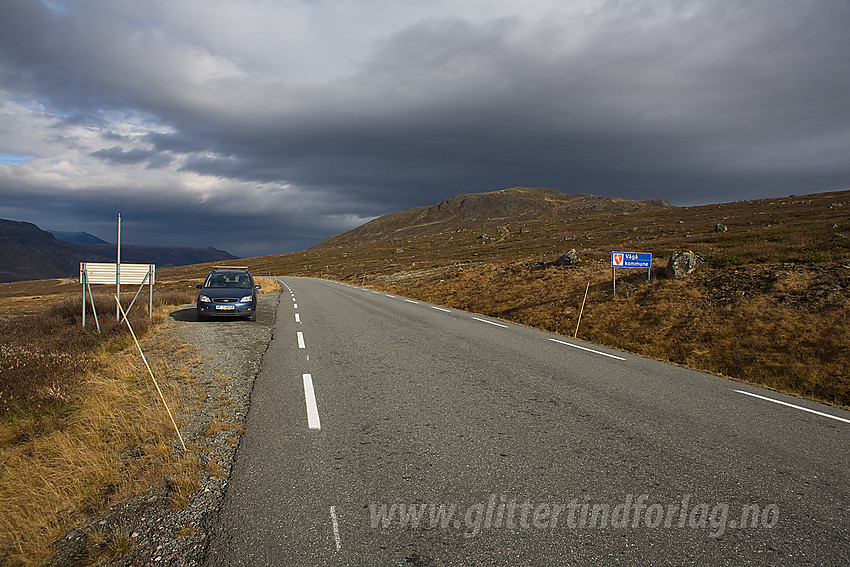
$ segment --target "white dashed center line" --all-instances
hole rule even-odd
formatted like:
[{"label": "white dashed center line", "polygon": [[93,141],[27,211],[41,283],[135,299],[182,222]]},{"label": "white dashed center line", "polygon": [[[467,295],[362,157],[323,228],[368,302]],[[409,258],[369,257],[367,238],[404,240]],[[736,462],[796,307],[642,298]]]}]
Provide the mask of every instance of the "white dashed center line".
[{"label": "white dashed center line", "polygon": [[335,544],[336,551],[341,551],[341,540],[339,530],[339,525],[335,506],[330,506],[330,512]]},{"label": "white dashed center line", "polygon": [[297,323],[301,323],[300,316],[298,313],[295,313],[295,322]]},{"label": "white dashed center line", "polygon": [[298,331],[297,334],[298,347],[302,349],[306,348],[305,342],[304,339],[302,331]]},{"label": "white dashed center line", "polygon": [[311,374],[303,374],[303,384],[304,386],[308,423],[309,428],[318,430],[321,429],[319,416]]},{"label": "white dashed center line", "polygon": [[549,340],[556,343],[572,347],[578,349],[590,352],[619,360],[625,360],[624,358],[606,353],[581,346],[550,338]]}]

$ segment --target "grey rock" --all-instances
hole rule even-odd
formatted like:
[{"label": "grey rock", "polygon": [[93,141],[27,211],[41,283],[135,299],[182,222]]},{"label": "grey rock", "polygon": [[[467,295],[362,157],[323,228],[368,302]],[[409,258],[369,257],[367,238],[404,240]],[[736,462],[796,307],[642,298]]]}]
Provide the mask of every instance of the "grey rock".
[{"label": "grey rock", "polygon": [[686,277],[695,271],[699,265],[703,261],[701,257],[689,250],[690,251],[674,251],[672,252],[665,271],[665,274],[668,279],[681,279]]},{"label": "grey rock", "polygon": [[576,249],[570,249],[570,250],[555,260],[555,265],[562,266],[571,266],[575,265],[579,263],[579,258]]},{"label": "grey rock", "polygon": [[715,225],[714,231],[717,233],[727,232],[728,228],[726,224],[720,223],[719,223]]}]

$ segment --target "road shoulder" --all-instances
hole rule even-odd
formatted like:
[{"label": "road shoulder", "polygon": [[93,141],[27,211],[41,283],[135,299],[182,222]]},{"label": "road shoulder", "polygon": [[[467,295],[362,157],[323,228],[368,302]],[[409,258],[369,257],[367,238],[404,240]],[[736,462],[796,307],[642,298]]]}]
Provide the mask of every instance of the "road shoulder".
[{"label": "road shoulder", "polygon": [[[110,541],[123,540],[125,548],[114,551],[119,557],[102,564],[117,565],[154,565],[163,562],[178,562],[182,565],[199,565],[203,563],[208,543],[209,526],[217,514],[227,487],[234,456],[243,431],[253,385],[272,335],[280,293],[260,295],[258,321],[226,320],[198,322],[193,304],[175,310],[163,325],[162,333],[181,347],[187,358],[189,373],[180,377],[164,377],[168,389],[181,392],[174,412],[189,453],[186,460],[195,463],[197,481],[187,486],[169,476],[142,495],[113,507],[84,526],[73,530],[53,544],[57,552],[50,565],[74,564],[83,557],[90,557],[97,544],[92,534],[111,534]],[[179,442],[174,438],[175,453],[179,453]]]}]

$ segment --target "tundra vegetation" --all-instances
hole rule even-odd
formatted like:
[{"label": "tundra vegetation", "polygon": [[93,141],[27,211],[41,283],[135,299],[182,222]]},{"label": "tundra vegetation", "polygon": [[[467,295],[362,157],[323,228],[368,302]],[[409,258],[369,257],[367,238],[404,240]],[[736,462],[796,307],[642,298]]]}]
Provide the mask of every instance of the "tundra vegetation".
[{"label": "tundra vegetation", "polygon": [[[0,321],[0,510],[0,563],[11,565],[42,564],[51,554],[49,543],[110,505],[140,493],[169,474],[176,486],[175,497],[192,491],[198,459],[175,450],[173,428],[159,401],[123,323],[116,322],[114,298],[97,294],[96,301],[102,332],[98,335],[91,320],[87,330],[81,327],[81,298],[76,297],[59,300],[40,312],[19,315]],[[192,300],[189,292],[173,291],[156,294],[153,326],[144,312],[134,309],[130,320],[149,352],[154,372],[163,376],[164,393],[179,411],[184,392],[175,385],[187,375],[187,346],[165,341],[155,327],[175,305]],[[131,540],[121,531],[90,535],[101,540],[99,556],[91,558],[92,563],[111,555],[120,555]]]}]

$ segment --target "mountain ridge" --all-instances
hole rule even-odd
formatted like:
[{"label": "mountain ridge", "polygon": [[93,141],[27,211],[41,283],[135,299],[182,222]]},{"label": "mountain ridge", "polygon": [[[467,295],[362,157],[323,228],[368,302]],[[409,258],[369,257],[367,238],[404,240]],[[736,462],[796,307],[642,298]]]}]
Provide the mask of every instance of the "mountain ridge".
[{"label": "mountain ridge", "polygon": [[[79,274],[79,262],[114,262],[116,253],[114,244],[69,243],[59,239],[48,231],[44,231],[33,223],[0,219],[0,282],[8,282],[67,277]],[[122,262],[135,263],[152,263],[162,267],[176,266],[215,261],[231,260],[238,258],[227,252],[213,248],[163,247],[136,245],[122,245]]]},{"label": "mountain ridge", "polygon": [[66,242],[76,244],[110,244],[110,243],[87,232],[72,232],[66,231],[48,230],[47,232],[51,233],[56,239]]},{"label": "mountain ridge", "polygon": [[628,213],[642,210],[672,208],[671,204],[663,199],[635,200],[593,195],[588,193],[567,194],[553,189],[543,188],[515,187],[489,192],[463,194],[446,199],[438,204],[417,207],[384,215],[344,233],[329,237],[313,248],[321,248],[384,238],[403,233],[413,235],[419,232],[426,232],[425,228],[441,224],[447,229],[473,229],[493,224],[497,221],[508,223],[520,223],[559,219],[563,220],[583,218],[597,214]]}]

